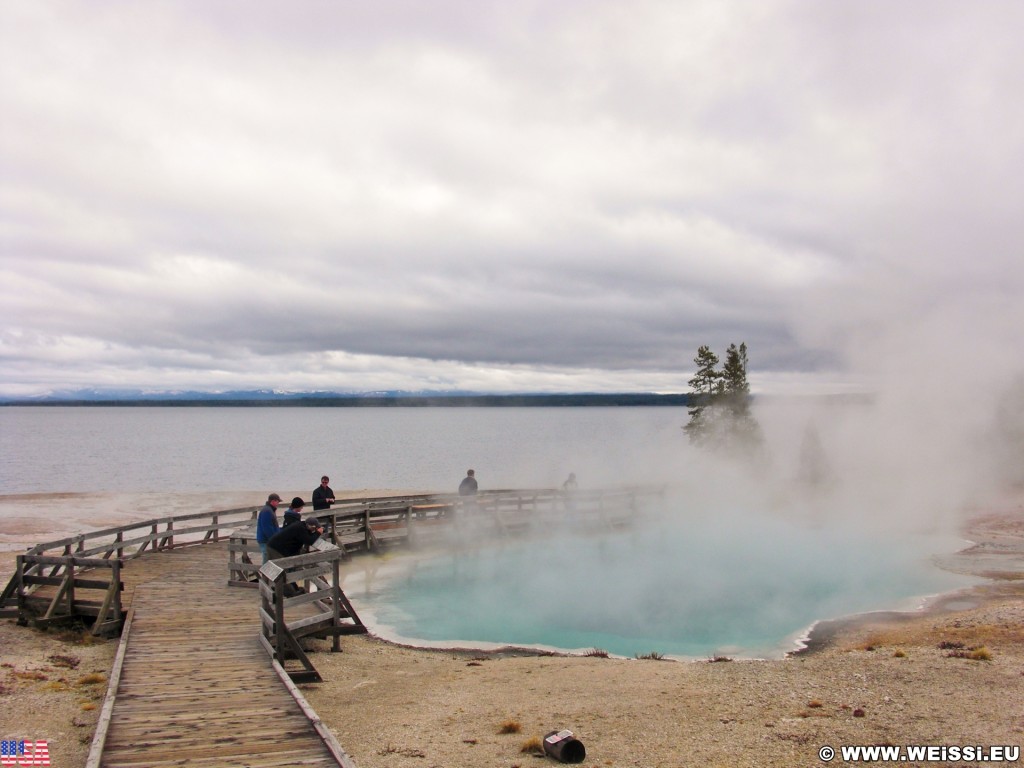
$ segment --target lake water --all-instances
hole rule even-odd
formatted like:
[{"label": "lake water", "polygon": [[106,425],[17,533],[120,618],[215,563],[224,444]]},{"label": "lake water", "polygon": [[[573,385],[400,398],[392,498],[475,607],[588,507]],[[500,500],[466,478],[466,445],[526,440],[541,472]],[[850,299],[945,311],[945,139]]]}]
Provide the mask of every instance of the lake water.
[{"label": "lake water", "polygon": [[680,426],[687,420],[684,408],[369,408],[79,407],[0,407],[0,493],[71,491],[202,491],[267,489],[291,492],[316,487],[321,474],[330,474],[333,488],[391,488],[454,491],[469,466],[475,468],[482,488],[545,487],[559,485],[571,470],[592,484],[647,481],[656,477],[647,461],[682,447]]},{"label": "lake water", "polygon": [[657,482],[671,487],[665,502],[644,525],[603,536],[542,530],[534,539],[459,549],[428,560],[406,558],[386,576],[353,588],[352,596],[386,635],[441,645],[464,643],[604,650],[624,656],[653,652],[690,657],[716,654],[770,656],[786,651],[815,620],[910,605],[917,597],[957,588],[969,581],[930,566],[928,555],[955,549],[959,543],[919,534],[882,535],[821,512],[812,519],[704,474],[681,429],[687,418],[684,408],[432,408],[0,407],[0,491],[4,494],[51,492],[177,492],[278,491],[285,495],[313,488],[321,474],[329,473],[335,489],[408,489],[453,492],[468,467],[475,467],[482,489],[558,486],[573,471],[585,488]]}]

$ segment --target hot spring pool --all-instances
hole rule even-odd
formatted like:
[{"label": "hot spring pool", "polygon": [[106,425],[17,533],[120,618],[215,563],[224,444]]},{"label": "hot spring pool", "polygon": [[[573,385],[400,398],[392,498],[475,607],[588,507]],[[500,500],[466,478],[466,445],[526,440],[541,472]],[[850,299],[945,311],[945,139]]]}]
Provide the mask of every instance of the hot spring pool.
[{"label": "hot spring pool", "polygon": [[926,596],[966,586],[977,580],[940,570],[930,562],[930,555],[958,550],[963,542],[929,536],[868,533],[851,527],[823,528],[776,520],[717,520],[649,525],[598,535],[578,535],[569,531],[539,532],[528,538],[459,546],[428,556],[400,555],[346,580],[345,589],[363,619],[379,636],[415,645],[450,647],[520,646],[575,651],[601,649],[615,655],[630,656],[654,652],[672,657],[777,657],[795,648],[816,621],[870,611],[914,608]]}]

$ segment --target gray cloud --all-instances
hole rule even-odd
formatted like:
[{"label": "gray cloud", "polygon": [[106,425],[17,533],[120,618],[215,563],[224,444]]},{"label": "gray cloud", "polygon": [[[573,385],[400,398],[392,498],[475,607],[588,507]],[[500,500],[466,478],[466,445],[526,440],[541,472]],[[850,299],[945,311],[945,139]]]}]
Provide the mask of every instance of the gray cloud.
[{"label": "gray cloud", "polygon": [[0,109],[9,116],[0,135],[0,289],[7,317],[0,338],[4,395],[78,386],[217,389],[262,386],[302,389],[684,390],[697,345],[747,341],[757,391],[880,386],[912,349],[921,369],[946,374],[963,344],[977,343],[1002,361],[991,385],[1009,380],[1019,356],[1022,148],[1024,62],[1015,39],[1024,9],[1012,2],[823,4],[806,2],[475,3],[215,2],[203,3],[46,2],[5,7],[0,32]]}]

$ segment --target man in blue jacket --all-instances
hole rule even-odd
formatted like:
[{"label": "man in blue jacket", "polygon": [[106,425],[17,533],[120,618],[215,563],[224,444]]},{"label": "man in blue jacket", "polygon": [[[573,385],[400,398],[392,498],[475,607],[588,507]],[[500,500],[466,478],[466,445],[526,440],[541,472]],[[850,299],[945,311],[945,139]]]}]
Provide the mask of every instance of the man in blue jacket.
[{"label": "man in blue jacket", "polygon": [[269,559],[267,549],[267,545],[270,539],[278,532],[280,528],[276,513],[277,508],[281,500],[280,496],[276,493],[271,493],[268,497],[267,502],[257,515],[256,540],[260,547],[264,565]]}]

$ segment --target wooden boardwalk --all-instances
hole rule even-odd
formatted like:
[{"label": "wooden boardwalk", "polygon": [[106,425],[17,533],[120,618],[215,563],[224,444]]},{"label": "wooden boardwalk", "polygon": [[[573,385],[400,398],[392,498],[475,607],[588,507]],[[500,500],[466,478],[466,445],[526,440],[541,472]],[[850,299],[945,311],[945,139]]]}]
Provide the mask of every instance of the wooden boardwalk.
[{"label": "wooden boardwalk", "polygon": [[324,728],[286,676],[275,673],[274,664],[261,645],[257,592],[227,586],[227,545],[222,542],[149,554],[132,562],[123,570],[126,602],[131,605],[129,619],[98,728],[106,731],[90,756],[90,766],[109,768],[177,766],[248,766],[258,768],[281,766],[353,766],[334,741],[334,751],[320,735]]},{"label": "wooden boardwalk", "polygon": [[[568,494],[552,489],[493,491],[475,496],[470,503],[453,495],[422,494],[345,500],[324,514],[333,542],[327,550],[282,560],[263,573],[252,560],[259,553],[250,533],[257,510],[249,508],[192,513],[137,522],[37,545],[16,558],[16,572],[0,595],[0,615],[41,625],[70,620],[91,622],[94,635],[124,630],[86,768],[162,766],[333,766],[356,767],[305,700],[294,681],[320,679],[300,642],[305,637],[333,637],[335,651],[341,635],[367,631],[340,588],[337,573],[339,557],[400,544],[412,546],[467,525],[482,535],[506,536],[553,526],[616,528],[629,524],[644,504],[662,498],[662,488],[620,488]],[[302,581],[310,591],[286,598],[285,584]],[[281,664],[297,660],[303,669],[287,671]],[[251,583],[258,576],[258,589],[238,589]]]}]

